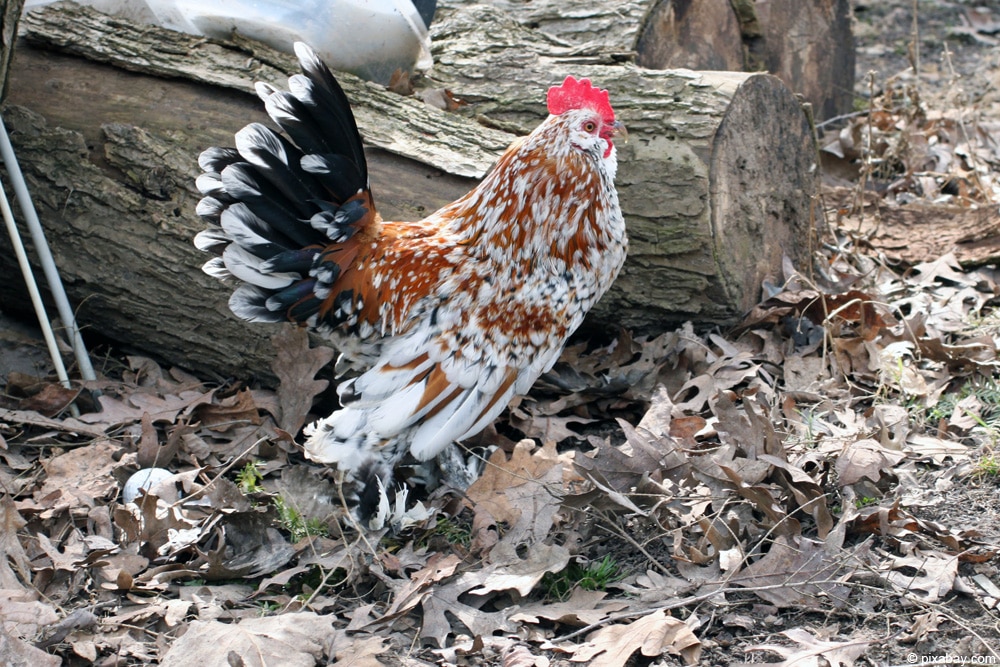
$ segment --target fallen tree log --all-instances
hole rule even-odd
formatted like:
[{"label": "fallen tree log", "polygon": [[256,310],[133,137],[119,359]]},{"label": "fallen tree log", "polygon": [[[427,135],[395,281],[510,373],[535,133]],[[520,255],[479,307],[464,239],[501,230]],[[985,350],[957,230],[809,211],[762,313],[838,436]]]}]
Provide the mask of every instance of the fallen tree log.
[{"label": "fallen tree log", "polygon": [[877,192],[866,191],[859,202],[857,189],[840,187],[823,187],[824,204],[839,212],[837,225],[839,229],[851,234],[860,242],[880,253],[890,262],[897,265],[910,266],[935,260],[947,254],[952,254],[957,262],[967,269],[1000,262],[1000,215],[994,206],[972,207],[918,200],[902,206],[888,206]]},{"label": "fallen tree log", "polygon": [[[442,85],[470,103],[458,114],[448,114],[348,77],[342,77],[370,148],[373,188],[383,215],[418,217],[467,191],[513,135],[495,128],[524,132],[544,118],[544,89],[570,73],[588,76],[608,88],[632,139],[620,149],[619,189],[633,248],[622,276],[590,320],[595,325],[619,324],[646,331],[661,330],[690,318],[704,325],[732,323],[757,300],[762,278],[780,275],[781,256],[803,257],[811,237],[814,151],[809,124],[794,96],[774,77],[758,74],[649,72],[558,44],[489,7],[463,8],[434,28],[436,67],[427,85]],[[203,226],[194,214],[196,155],[206,146],[231,143],[232,133],[247,122],[264,118],[258,101],[246,93],[255,77],[279,83],[294,68],[290,58],[258,47],[227,45],[109,19],[81,8],[48,8],[39,15],[30,12],[24,22],[30,42],[86,57],[56,54],[35,46],[20,46],[11,73],[10,102],[26,109],[9,108],[5,116],[70,295],[85,326],[186,367],[229,375],[269,374],[271,329],[235,321],[224,306],[229,289],[200,274],[203,257],[191,247],[191,237]],[[0,250],[0,307],[8,309],[23,301],[10,253]]]},{"label": "fallen tree log", "polygon": [[600,52],[613,59],[632,59],[643,68],[743,71],[767,71],[779,77],[791,89],[812,104],[817,118],[824,119],[852,111],[855,70],[855,48],[852,34],[850,0],[605,0],[601,2],[586,0],[441,0],[438,11],[444,14],[475,4],[485,4],[502,10],[524,26],[535,28],[569,46]]}]

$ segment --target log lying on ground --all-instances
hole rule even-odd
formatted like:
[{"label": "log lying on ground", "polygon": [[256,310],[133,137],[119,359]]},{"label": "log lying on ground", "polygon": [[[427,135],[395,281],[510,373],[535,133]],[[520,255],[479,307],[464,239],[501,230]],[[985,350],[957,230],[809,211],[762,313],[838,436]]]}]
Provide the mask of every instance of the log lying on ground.
[{"label": "log lying on ground", "polygon": [[536,28],[570,46],[600,51],[614,59],[634,58],[638,65],[652,69],[718,70],[773,73],[814,106],[817,118],[826,119],[852,110],[855,69],[854,41],[851,32],[850,0],[602,0],[531,0],[440,0],[439,12],[445,13],[480,2],[503,10],[524,26]]},{"label": "log lying on ground", "polygon": [[[852,15],[850,0],[758,0],[753,3],[761,29],[757,57],[762,61],[763,69],[775,74],[813,105],[817,119],[826,119],[853,111],[855,72],[855,43],[851,31]],[[749,0],[733,0],[734,5],[750,5]]]},{"label": "log lying on ground", "polygon": [[823,187],[823,196],[825,205],[836,210],[848,212],[842,217],[838,216],[838,227],[853,234],[894,264],[908,266],[931,261],[950,253],[961,266],[972,268],[997,263],[1000,259],[1000,215],[995,206],[972,207],[935,203],[918,200],[903,206],[887,206],[879,193],[867,191],[859,202],[857,189],[840,187]]},{"label": "log lying on ground", "polygon": [[[570,73],[589,77],[610,90],[616,108],[630,130],[630,143],[620,147],[619,189],[632,241],[632,253],[621,278],[590,321],[654,331],[691,319],[703,324],[729,324],[756,301],[762,278],[779,275],[782,253],[801,258],[811,237],[814,151],[809,124],[792,93],[769,75],[645,71],[563,46],[489,8],[469,7],[435,27],[437,65],[430,83],[447,85],[456,97],[471,101],[459,114],[448,114],[343,76],[370,149],[373,190],[383,215],[418,217],[466,192],[513,135],[486,126],[527,131],[544,117],[544,90]],[[78,9],[45,10],[44,19],[30,15],[25,24],[32,41],[112,63],[104,64],[29,47],[20,48],[11,73],[10,102],[31,110],[7,109],[13,139],[69,291],[85,326],[186,367],[229,375],[269,374],[271,328],[237,322],[224,307],[229,289],[202,275],[198,268],[204,259],[189,243],[202,224],[194,215],[196,156],[205,146],[231,143],[232,132],[264,115],[257,100],[244,92],[219,88],[219,81],[248,92],[255,77],[279,83],[293,67],[290,58],[259,49],[255,58],[244,50],[145,27],[140,29]],[[23,298],[11,290],[20,284],[9,253],[0,248],[1,308]],[[171,80],[125,71],[121,68],[175,76]]]}]

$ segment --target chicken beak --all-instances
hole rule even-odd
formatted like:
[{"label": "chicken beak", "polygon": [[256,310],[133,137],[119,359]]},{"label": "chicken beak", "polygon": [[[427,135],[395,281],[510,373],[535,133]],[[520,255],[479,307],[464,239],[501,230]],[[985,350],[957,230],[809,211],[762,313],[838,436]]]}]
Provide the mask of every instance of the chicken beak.
[{"label": "chicken beak", "polygon": [[628,132],[626,126],[621,121],[615,120],[611,127],[611,133],[612,137],[620,137],[626,145],[628,142]]}]

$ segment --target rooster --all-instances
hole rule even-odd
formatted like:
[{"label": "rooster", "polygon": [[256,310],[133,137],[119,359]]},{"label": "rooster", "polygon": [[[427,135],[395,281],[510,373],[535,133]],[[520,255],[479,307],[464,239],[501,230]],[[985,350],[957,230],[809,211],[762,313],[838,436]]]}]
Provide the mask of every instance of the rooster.
[{"label": "rooster", "polygon": [[289,78],[289,93],[260,82],[255,88],[282,134],[255,122],[235,134],[235,148],[209,148],[200,157],[198,214],[214,225],[196,236],[196,247],[218,254],[203,266],[208,275],[242,280],[228,302],[236,316],[254,322],[295,322],[328,339],[341,353],[337,373],[349,368],[361,373],[337,386],[342,407],[306,429],[305,456],[317,462],[337,465],[361,523],[377,528],[376,512],[391,487],[394,467],[406,454],[427,462],[452,443],[479,433],[556,362],[566,341],[619,274],[627,252],[626,231],[614,183],[618,163],[613,138],[625,129],[615,118],[608,93],[572,76],[547,92],[548,117],[530,134],[513,142],[476,189],[418,222],[385,221],[378,215],[370,188],[362,141],[347,98],[332,74],[307,45],[295,45],[303,73]]}]

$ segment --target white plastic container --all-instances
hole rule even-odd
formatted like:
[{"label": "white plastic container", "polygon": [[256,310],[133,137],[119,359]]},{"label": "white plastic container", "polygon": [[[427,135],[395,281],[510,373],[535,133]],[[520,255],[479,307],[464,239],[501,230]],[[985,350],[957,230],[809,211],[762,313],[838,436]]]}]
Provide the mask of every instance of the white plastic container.
[{"label": "white plastic container", "polygon": [[[82,0],[82,4],[90,5],[102,11],[156,23],[164,27],[192,34],[224,38],[234,31],[290,53],[294,41],[303,41],[312,47],[332,69],[351,72],[369,80],[386,83],[397,68],[408,71],[430,69],[431,63],[429,33],[421,17],[411,0]],[[52,0],[27,0],[26,9],[50,2]]]}]

